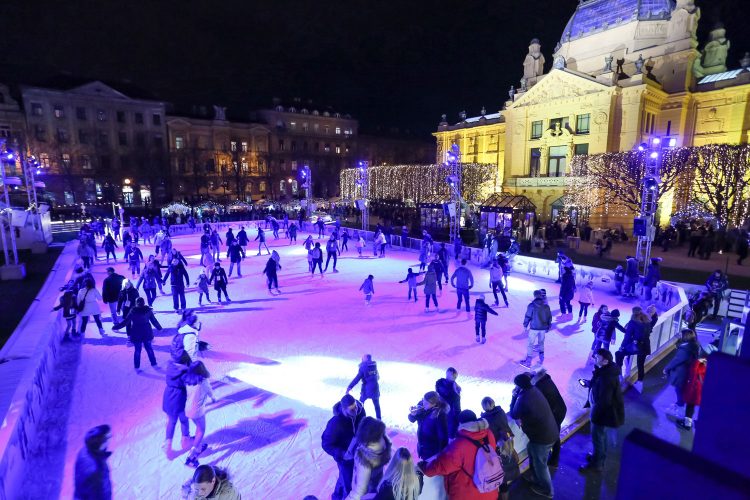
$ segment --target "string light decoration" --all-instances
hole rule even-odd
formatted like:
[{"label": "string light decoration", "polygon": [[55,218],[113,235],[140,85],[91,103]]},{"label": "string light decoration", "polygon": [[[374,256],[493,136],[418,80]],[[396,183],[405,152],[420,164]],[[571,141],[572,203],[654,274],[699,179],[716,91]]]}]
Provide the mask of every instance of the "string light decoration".
[{"label": "string light decoration", "polygon": [[[734,225],[739,226],[750,214],[750,145],[707,145],[696,147],[683,147],[663,150],[664,157],[659,175],[660,183],[659,197],[674,192],[674,214],[696,213],[698,208],[713,215],[720,226]],[[570,176],[566,177],[566,191],[564,202],[566,207],[586,211],[601,208],[607,215],[630,216],[639,212],[647,151],[627,151],[573,156],[570,166]]]},{"label": "string light decoration", "polygon": [[[369,167],[368,172],[369,177],[368,200],[398,200],[402,202],[409,201],[419,204],[423,199],[437,195],[449,200],[450,196],[449,187],[445,180],[445,167],[441,165],[390,165]],[[461,191],[464,201],[472,203],[480,203],[493,192],[497,173],[497,165],[478,163],[462,163]],[[341,198],[348,200],[355,200],[357,193],[357,169],[344,169],[340,175]]]},{"label": "string light decoration", "polygon": [[724,228],[730,225],[740,226],[749,215],[750,189],[750,145],[708,145],[700,147],[693,148],[693,159],[696,167],[693,172],[693,178],[690,184],[692,188],[692,199],[706,210],[714,215],[720,227]]}]

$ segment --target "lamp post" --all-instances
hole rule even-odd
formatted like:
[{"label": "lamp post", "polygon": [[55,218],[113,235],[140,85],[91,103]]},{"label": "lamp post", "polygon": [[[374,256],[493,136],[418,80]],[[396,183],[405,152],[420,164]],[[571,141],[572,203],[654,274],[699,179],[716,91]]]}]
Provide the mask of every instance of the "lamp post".
[{"label": "lamp post", "polygon": [[369,190],[369,161],[360,161],[357,170],[357,177],[356,184],[359,188],[360,192],[360,197],[357,201],[361,210],[362,228],[365,231],[369,230],[369,204],[368,200]]},{"label": "lamp post", "polygon": [[[22,185],[21,179],[17,177],[7,177],[5,169],[6,168],[5,161],[14,161],[16,158],[15,153],[7,148],[7,144],[4,140],[0,145],[4,151],[2,154],[2,161],[0,161],[0,177],[2,184],[5,206],[3,210],[6,214],[8,223],[9,235],[11,246],[10,253],[8,248],[8,244],[5,235],[5,227],[0,227],[0,233],[2,236],[2,242],[5,260],[5,264],[0,269],[0,277],[5,280],[14,279],[23,279],[25,276],[25,266],[18,261],[18,253],[14,227],[12,221],[12,211],[9,196],[9,185],[18,186]],[[12,262],[9,253],[14,254]]]}]

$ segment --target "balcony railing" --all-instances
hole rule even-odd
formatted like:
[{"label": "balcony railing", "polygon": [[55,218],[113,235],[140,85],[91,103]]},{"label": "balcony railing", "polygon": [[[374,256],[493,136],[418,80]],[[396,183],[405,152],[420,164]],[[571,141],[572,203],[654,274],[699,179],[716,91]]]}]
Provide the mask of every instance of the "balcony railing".
[{"label": "balcony railing", "polygon": [[538,177],[518,177],[507,179],[507,183],[512,186],[521,187],[564,187],[569,180],[566,182],[567,177],[563,176],[553,177],[542,176]]}]

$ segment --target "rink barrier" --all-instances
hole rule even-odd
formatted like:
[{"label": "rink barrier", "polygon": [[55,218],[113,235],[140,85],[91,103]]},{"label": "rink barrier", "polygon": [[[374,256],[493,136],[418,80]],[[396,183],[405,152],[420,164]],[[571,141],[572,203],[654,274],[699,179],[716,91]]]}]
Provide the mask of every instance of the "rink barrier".
[{"label": "rink barrier", "polygon": [[0,359],[7,359],[0,366],[0,408],[2,412],[2,425],[0,429],[0,500],[9,500],[22,497],[21,492],[27,458],[36,445],[37,427],[49,389],[49,382],[60,353],[60,348],[65,322],[62,318],[62,310],[50,314],[52,306],[57,306],[60,286],[66,283],[72,273],[73,265],[77,257],[75,245],[68,243],[54,265],[36,298],[7,342],[0,351]]}]

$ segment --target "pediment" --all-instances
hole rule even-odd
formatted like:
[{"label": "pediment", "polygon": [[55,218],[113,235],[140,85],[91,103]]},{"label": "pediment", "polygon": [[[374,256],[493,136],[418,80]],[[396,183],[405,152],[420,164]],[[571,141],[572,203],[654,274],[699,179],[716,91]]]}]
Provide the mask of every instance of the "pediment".
[{"label": "pediment", "polygon": [[128,100],[132,99],[111,87],[99,81],[95,81],[73,88],[68,92],[113,99],[124,99]]},{"label": "pediment", "polygon": [[612,87],[581,74],[567,70],[554,69],[508,107],[515,108],[548,103],[551,101],[582,97],[587,95],[602,92]]}]

